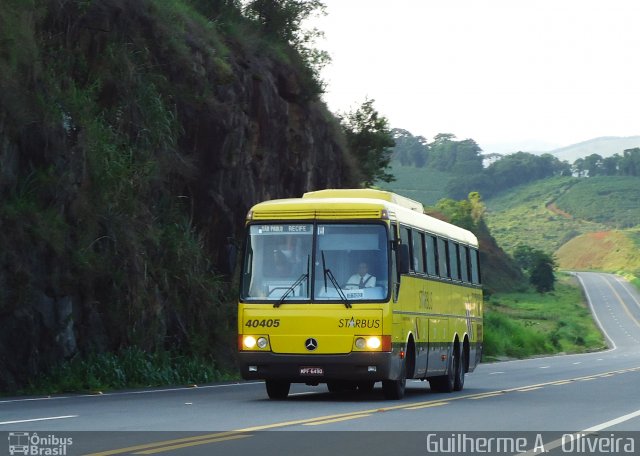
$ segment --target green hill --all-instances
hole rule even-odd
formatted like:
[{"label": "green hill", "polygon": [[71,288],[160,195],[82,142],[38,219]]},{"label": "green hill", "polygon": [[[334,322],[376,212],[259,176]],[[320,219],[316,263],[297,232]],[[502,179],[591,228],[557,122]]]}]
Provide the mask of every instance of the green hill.
[{"label": "green hill", "polygon": [[640,230],[598,232],[585,234],[577,237],[564,244],[556,253],[559,266],[566,269],[583,270],[595,270],[611,272],[631,272],[635,277],[640,277]]},{"label": "green hill", "polygon": [[511,192],[486,200],[487,210],[486,220],[489,226],[500,245],[510,252],[519,244],[524,244],[548,252],[553,252],[560,246],[573,237],[587,232],[607,229],[604,225],[592,223],[587,224],[568,215],[553,211],[553,202],[571,187],[577,183],[577,179],[566,177],[533,182],[516,188]]},{"label": "green hill", "polygon": [[486,200],[488,210],[487,222],[497,240],[507,251],[512,251],[520,242],[548,252],[553,252],[572,238],[590,232],[606,231],[617,228],[635,226],[640,220],[640,209],[636,202],[640,196],[639,179],[635,177],[623,177],[579,178],[563,177],[538,181],[515,188],[509,193]]},{"label": "green hill", "polygon": [[628,228],[640,224],[640,178],[628,176],[602,176],[585,179],[581,179],[573,186],[556,200],[557,207],[570,214],[575,218],[601,223],[614,228]]},{"label": "green hill", "polygon": [[441,199],[447,197],[445,189],[451,177],[450,173],[440,171],[427,168],[419,168],[411,166],[402,166],[397,162],[393,162],[390,173],[394,175],[396,179],[394,182],[388,183],[380,182],[375,185],[382,189],[392,191],[415,200],[421,202],[426,206],[433,206]]}]

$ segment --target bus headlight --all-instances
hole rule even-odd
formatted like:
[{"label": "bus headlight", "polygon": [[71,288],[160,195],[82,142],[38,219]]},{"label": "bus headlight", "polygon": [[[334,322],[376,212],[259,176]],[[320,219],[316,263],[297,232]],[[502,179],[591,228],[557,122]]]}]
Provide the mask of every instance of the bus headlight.
[{"label": "bus headlight", "polygon": [[364,338],[360,337],[358,337],[355,342],[355,344],[356,348],[361,350],[365,349],[366,345],[366,341]]},{"label": "bus headlight", "polygon": [[259,337],[257,340],[257,344],[258,348],[262,349],[266,348],[268,344],[268,340],[264,337]]},{"label": "bus headlight", "polygon": [[381,341],[379,337],[369,337],[366,341],[366,347],[370,349],[375,350],[379,349],[381,345]]},{"label": "bus headlight", "polygon": [[255,337],[251,336],[246,336],[243,341],[243,344],[245,348],[252,349],[256,346],[257,341],[256,341]]}]

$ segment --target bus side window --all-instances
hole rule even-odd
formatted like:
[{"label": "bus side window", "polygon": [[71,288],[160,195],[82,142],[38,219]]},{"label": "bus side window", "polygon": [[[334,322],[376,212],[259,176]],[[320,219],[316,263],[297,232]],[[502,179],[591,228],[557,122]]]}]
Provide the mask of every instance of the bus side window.
[{"label": "bus side window", "polygon": [[439,276],[443,278],[450,278],[448,263],[448,258],[447,245],[444,239],[440,238],[437,238],[438,266]]},{"label": "bus side window", "polygon": [[459,269],[459,263],[458,244],[452,241],[448,241],[448,242],[450,273],[451,278],[455,280],[460,280]]},{"label": "bus side window", "polygon": [[470,282],[469,281],[469,262],[468,247],[460,245],[460,264],[461,280],[466,283]]},{"label": "bus side window", "polygon": [[435,237],[430,235],[426,235],[426,245],[425,243],[426,251],[426,259],[427,273],[434,276],[438,275],[438,265],[437,258],[436,241]]},{"label": "bus side window", "polygon": [[473,284],[480,285],[480,274],[478,256],[478,251],[472,248],[470,251],[471,265],[471,280]]},{"label": "bus side window", "polygon": [[410,271],[414,272],[413,256],[411,246],[411,231],[409,228],[405,227],[401,227],[400,232],[401,239],[401,243],[408,246],[409,248],[409,259],[410,257],[409,267]]},{"label": "bus side window", "polygon": [[412,236],[412,248],[414,268],[415,272],[421,274],[425,274],[424,257],[424,234],[421,233],[413,229]]}]

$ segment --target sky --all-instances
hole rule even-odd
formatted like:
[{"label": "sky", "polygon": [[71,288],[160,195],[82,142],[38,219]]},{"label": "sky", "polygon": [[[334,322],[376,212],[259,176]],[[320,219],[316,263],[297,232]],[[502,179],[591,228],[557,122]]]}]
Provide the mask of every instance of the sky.
[{"label": "sky", "polygon": [[311,22],[326,35],[316,46],[329,52],[333,61],[321,71],[328,88],[323,98],[333,112],[347,112],[358,108],[366,98],[373,99],[376,110],[388,119],[391,128],[402,128],[431,140],[437,133],[454,133],[458,139],[472,138],[487,152],[507,152],[510,147],[543,151],[603,136],[640,136],[640,0],[323,0],[328,14]]}]

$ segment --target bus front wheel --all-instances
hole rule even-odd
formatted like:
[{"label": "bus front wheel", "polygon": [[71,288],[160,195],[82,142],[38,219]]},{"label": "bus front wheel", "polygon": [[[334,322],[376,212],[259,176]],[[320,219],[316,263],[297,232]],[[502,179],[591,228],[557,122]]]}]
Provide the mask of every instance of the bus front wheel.
[{"label": "bus front wheel", "polygon": [[382,381],[383,393],[386,399],[393,400],[398,400],[403,398],[405,393],[406,383],[406,362],[404,359],[401,366],[401,370],[399,378],[396,380],[386,380]]},{"label": "bus front wheel", "polygon": [[291,384],[285,381],[267,380],[265,381],[267,393],[270,399],[279,400],[286,399],[289,393]]}]

